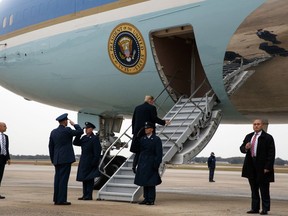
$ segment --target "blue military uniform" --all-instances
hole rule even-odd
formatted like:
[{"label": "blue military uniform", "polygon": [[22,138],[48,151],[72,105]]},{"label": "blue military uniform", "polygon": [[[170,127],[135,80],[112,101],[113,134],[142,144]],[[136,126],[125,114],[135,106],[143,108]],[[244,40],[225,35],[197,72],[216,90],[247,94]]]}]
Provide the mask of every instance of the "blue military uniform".
[{"label": "blue military uniform", "polygon": [[137,169],[134,181],[134,184],[141,186],[144,186],[144,200],[145,204],[154,204],[156,196],[156,186],[162,183],[159,173],[159,167],[162,161],[163,152],[161,139],[153,133],[150,137],[145,136],[141,138],[140,143],[140,150],[139,159],[137,165]]},{"label": "blue military uniform", "polygon": [[[81,136],[77,136],[73,141],[73,145],[80,146],[82,151],[78,168],[76,180],[78,181],[82,181],[83,183],[83,196],[78,199],[88,200],[92,200],[92,196],[94,184],[94,178],[100,176],[100,173],[98,168],[101,154],[101,145],[99,139],[99,137],[92,133],[91,135],[84,135],[81,139]],[[85,125],[94,129],[96,127],[91,123],[86,121]]]},{"label": "blue military uniform", "polygon": [[[63,204],[63,205],[67,204],[67,192],[68,182],[70,174],[71,169],[71,165],[75,160],[75,156],[72,144],[73,137],[79,135],[83,134],[82,128],[76,123],[74,126],[76,130],[72,130],[70,127],[66,127],[60,124],[56,129],[52,130],[49,141],[49,152],[51,161],[55,167],[54,188],[54,193],[53,200],[55,204],[59,205]],[[68,119],[67,116],[69,115],[66,113],[55,119],[60,122]]]}]

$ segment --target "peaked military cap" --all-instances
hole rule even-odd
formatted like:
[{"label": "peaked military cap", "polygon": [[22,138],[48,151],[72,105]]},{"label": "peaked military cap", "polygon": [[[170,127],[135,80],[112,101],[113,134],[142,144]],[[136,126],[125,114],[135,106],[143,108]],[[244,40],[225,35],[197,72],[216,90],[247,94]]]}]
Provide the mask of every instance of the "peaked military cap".
[{"label": "peaked military cap", "polygon": [[85,128],[93,128],[93,129],[97,127],[93,124],[89,122],[85,122]]},{"label": "peaked military cap", "polygon": [[154,128],[154,125],[150,122],[145,122],[145,128]]},{"label": "peaked military cap", "polygon": [[63,114],[56,118],[57,119],[55,120],[60,122],[64,120],[67,120],[68,119],[67,115],[68,117],[68,113],[65,113]]}]

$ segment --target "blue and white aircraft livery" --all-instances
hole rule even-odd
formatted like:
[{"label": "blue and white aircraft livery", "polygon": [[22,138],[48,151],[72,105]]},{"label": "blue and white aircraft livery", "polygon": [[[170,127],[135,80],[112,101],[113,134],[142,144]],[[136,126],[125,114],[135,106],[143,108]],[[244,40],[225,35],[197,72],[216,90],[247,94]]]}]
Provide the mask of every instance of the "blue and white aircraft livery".
[{"label": "blue and white aircraft livery", "polygon": [[[211,120],[213,110],[221,111],[221,123],[246,123],[255,117],[268,119],[269,123],[287,123],[288,105],[287,65],[288,47],[288,4],[282,0],[134,0],[0,0],[0,85],[27,99],[78,112],[78,121],[83,123],[88,120],[107,133],[117,132],[124,117],[133,113],[134,107],[142,102],[145,95],[152,95],[157,98],[156,103],[159,115],[163,116],[178,102],[184,98],[204,98],[212,95],[215,99],[205,105],[207,109],[204,121]],[[103,129],[102,120],[110,123],[109,130]]]}]

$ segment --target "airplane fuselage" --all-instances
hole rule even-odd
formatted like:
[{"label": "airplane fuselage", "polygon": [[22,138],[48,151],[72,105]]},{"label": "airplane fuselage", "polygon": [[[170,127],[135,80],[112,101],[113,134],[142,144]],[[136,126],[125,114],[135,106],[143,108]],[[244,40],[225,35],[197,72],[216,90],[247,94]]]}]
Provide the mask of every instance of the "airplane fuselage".
[{"label": "airplane fuselage", "polygon": [[[0,84],[13,92],[22,96],[27,99],[79,112],[104,116],[128,115],[132,113],[135,106],[141,102],[146,94],[157,96],[164,89],[165,85],[158,72],[160,66],[155,58],[153,43],[163,36],[155,33],[165,32],[165,41],[171,40],[179,34],[187,28],[188,37],[182,32],[180,37],[187,40],[187,44],[192,42],[197,48],[195,55],[199,57],[195,65],[200,65],[211,87],[219,99],[218,107],[223,110],[224,122],[246,122],[247,120],[232,103],[223,83],[223,65],[225,53],[230,40],[240,24],[249,14],[264,2],[264,0],[244,0],[240,1],[220,0],[202,0],[160,1],[156,0],[122,1],[105,0],[101,1],[77,0],[50,1],[16,0],[1,0],[0,5],[0,11],[2,23],[0,30]],[[188,53],[175,49],[176,45],[167,41],[164,53],[169,51],[171,59],[184,58]],[[159,101],[164,101],[163,108],[168,109],[176,100],[165,90],[160,96]],[[182,64],[175,64],[172,70],[177,71]],[[169,34],[170,29],[178,29],[176,33]],[[191,66],[190,82],[193,79]]]}]

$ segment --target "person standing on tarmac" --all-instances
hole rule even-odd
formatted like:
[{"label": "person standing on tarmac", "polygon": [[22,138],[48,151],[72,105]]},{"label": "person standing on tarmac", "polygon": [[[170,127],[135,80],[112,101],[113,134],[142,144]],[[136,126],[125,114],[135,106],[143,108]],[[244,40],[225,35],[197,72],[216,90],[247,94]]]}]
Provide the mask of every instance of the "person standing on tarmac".
[{"label": "person standing on tarmac", "polygon": [[251,192],[251,209],[246,214],[257,214],[259,213],[261,201],[262,201],[262,210],[259,215],[267,215],[270,210],[271,201],[270,196],[270,183],[275,181],[274,171],[275,153],[275,145],[273,136],[269,134],[263,130],[264,124],[263,119],[255,119],[253,122],[253,132],[246,135],[241,146],[240,145],[240,150],[245,156],[244,162],[242,170],[242,177],[247,178],[250,186]]},{"label": "person standing on tarmac", "polygon": [[136,168],[136,173],[134,183],[139,186],[143,186],[144,190],[144,200],[138,204],[153,205],[155,201],[156,195],[156,185],[163,183],[159,174],[159,168],[162,161],[163,152],[161,139],[153,133],[154,129],[154,125],[149,122],[145,122],[145,133],[147,134],[140,139],[139,160],[137,161]]},{"label": "person standing on tarmac", "polygon": [[78,181],[82,181],[83,189],[83,193],[82,197],[78,198],[78,200],[92,200],[92,197],[94,185],[94,178],[101,176],[98,168],[101,154],[101,145],[98,136],[93,133],[94,128],[95,130],[95,125],[89,122],[85,122],[85,131],[86,135],[82,136],[80,135],[75,137],[74,142],[73,140],[73,145],[80,146],[82,151],[78,167],[77,175],[76,180]]},{"label": "person standing on tarmac", "polygon": [[[66,112],[55,119],[59,122],[59,127],[51,131],[49,142],[49,153],[51,161],[55,168],[54,185],[54,193],[53,200],[55,205],[71,205],[71,202],[67,202],[67,197],[68,183],[71,170],[71,165],[75,160],[75,156],[72,144],[72,140],[74,136],[81,135],[83,134],[83,130],[79,125],[74,123],[73,121],[68,119],[68,115]],[[68,121],[77,130],[73,130],[69,127],[67,127]]]},{"label": "person standing on tarmac", "polygon": [[214,179],[214,173],[216,166],[216,160],[214,152],[211,152],[209,159],[208,157],[208,161],[207,164],[208,162],[209,174],[209,182],[215,182]]},{"label": "person standing on tarmac", "polygon": [[[0,122],[0,186],[1,184],[4,172],[5,166],[6,164],[10,165],[10,161],[9,144],[9,140],[8,135],[4,134],[4,132],[6,132],[7,127],[5,123],[4,122]],[[1,196],[0,194],[0,199],[5,199],[5,196]]]}]

